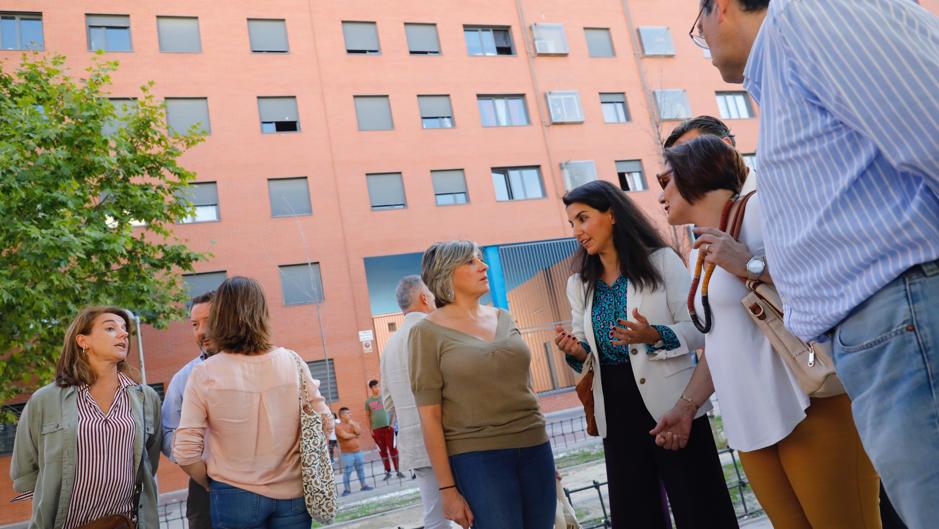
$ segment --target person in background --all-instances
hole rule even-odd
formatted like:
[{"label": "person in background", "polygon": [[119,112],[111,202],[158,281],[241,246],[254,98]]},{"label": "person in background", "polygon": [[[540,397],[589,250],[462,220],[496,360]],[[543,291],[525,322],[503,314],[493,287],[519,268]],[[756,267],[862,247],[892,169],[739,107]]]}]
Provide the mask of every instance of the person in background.
[{"label": "person in background", "polygon": [[400,327],[390,338],[384,348],[381,358],[381,390],[385,409],[396,418],[398,425],[398,448],[402,468],[410,469],[418,481],[423,511],[423,528],[428,529],[448,529],[452,526],[443,514],[439,485],[433,471],[422,436],[420,418],[410,383],[408,338],[412,327],[434,310],[434,296],[416,274],[400,279],[395,292],[397,303],[404,313],[404,320]]},{"label": "person in background", "polygon": [[700,12],[692,28],[693,41],[711,50],[712,62],[726,82],[742,84],[761,108],[757,156],[767,258],[774,266],[774,281],[785,307],[785,325],[802,339],[832,340],[835,368],[852,401],[852,412],[861,438],[898,512],[911,529],[933,529],[939,516],[939,465],[929,464],[939,452],[939,320],[939,201],[939,104],[935,88],[939,79],[939,18],[910,0],[700,0]]},{"label": "person in background", "polygon": [[[82,309],[68,327],[55,370],[55,381],[35,392],[26,404],[17,429],[10,469],[14,490],[32,499],[31,529],[73,529],[109,515],[122,515],[135,520],[140,529],[158,529],[156,476],[162,439],[159,396],[150,386],[138,383],[138,372],[126,362],[134,329],[127,311],[116,307],[91,306]],[[136,487],[140,490],[138,503],[134,501]]]},{"label": "person in background", "polygon": [[555,342],[567,355],[569,365],[581,372],[588,356],[592,357],[594,412],[599,433],[603,440],[613,526],[657,529],[666,527],[667,517],[660,492],[660,481],[665,484],[677,527],[728,529],[738,525],[706,413],[711,407],[707,399],[696,402],[691,429],[683,434],[688,446],[677,453],[658,446],[650,434],[657,422],[678,400],[690,399],[682,393],[694,370],[693,353],[703,345],[703,335],[693,326],[686,303],[690,282],[689,272],[673,249],[666,245],[658,231],[623,191],[607,181],[593,181],[569,191],[562,199],[575,237],[581,246],[574,259],[575,272],[567,282],[567,295],[571,306],[572,332],[558,327]]},{"label": "person in background", "polygon": [[552,526],[557,503],[554,462],[538,401],[530,385],[531,353],[509,312],[480,304],[480,298],[489,291],[487,265],[482,261],[479,247],[469,240],[435,243],[422,256],[422,279],[433,295],[438,309],[414,325],[409,337],[411,387],[418,407],[425,444],[442,497],[444,515],[466,529],[546,529]]},{"label": "person in background", "polygon": [[365,402],[365,410],[368,417],[373,439],[379,451],[385,471],[384,481],[390,480],[391,476],[392,464],[398,478],[406,477],[399,470],[398,450],[395,444],[395,434],[389,414],[384,408],[379,381],[373,379],[368,382],[369,396]]},{"label": "person in background", "polygon": [[362,491],[372,490],[372,487],[368,486],[365,479],[364,464],[364,458],[360,448],[361,426],[351,418],[351,411],[346,406],[339,409],[340,422],[336,427],[336,434],[341,452],[341,464],[343,471],[343,481],[344,489],[341,496],[347,496],[351,494],[351,474],[354,468],[357,475]]},{"label": "person in background", "polygon": [[[190,301],[190,324],[192,333],[200,353],[173,376],[166,392],[162,408],[162,424],[163,436],[162,451],[171,461],[175,462],[172,456],[174,435],[180,419],[184,391],[192,369],[217,352],[207,338],[207,324],[214,290],[195,297]],[[208,491],[190,478],[186,506],[186,516],[190,529],[211,529],[210,499]]]},{"label": "person in background", "polygon": [[[329,438],[328,447],[331,464],[335,465],[337,457],[338,441],[336,435],[335,428]],[[340,422],[336,414],[333,411],[332,417],[334,425],[338,425]]]},{"label": "person in background", "polygon": [[[737,148],[735,136],[724,122],[714,117],[706,115],[700,115],[682,122],[673,130],[663,144],[665,149],[682,144],[702,135],[711,135],[717,137],[732,147]],[[748,166],[747,175],[740,193],[745,194],[756,189],[757,181],[756,170]]]},{"label": "person in background", "polygon": [[[207,338],[220,352],[193,368],[184,393],[180,422],[175,434],[173,454],[178,464],[198,483],[209,491],[212,526],[218,528],[243,529],[262,527],[273,529],[309,529],[312,520],[305,506],[300,464],[300,400],[307,401],[323,418],[323,429],[327,436],[332,429],[330,411],[307,367],[295,352],[271,344],[270,337],[270,318],[263,289],[256,280],[237,276],[225,280],[216,291],[209,314]],[[300,376],[306,379],[307,393],[301,395]]]}]

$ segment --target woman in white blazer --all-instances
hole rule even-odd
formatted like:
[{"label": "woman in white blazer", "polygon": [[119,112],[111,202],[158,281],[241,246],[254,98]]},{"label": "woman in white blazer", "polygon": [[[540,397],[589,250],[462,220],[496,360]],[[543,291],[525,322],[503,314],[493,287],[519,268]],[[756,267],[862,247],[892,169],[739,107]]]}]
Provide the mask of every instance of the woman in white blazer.
[{"label": "woman in white blazer", "polygon": [[[574,234],[581,246],[575,259],[576,273],[568,279],[567,293],[572,309],[572,332],[557,328],[556,344],[568,355],[568,362],[580,372],[589,354],[595,367],[593,389],[597,426],[604,445],[612,522],[615,526],[642,529],[657,529],[667,527],[658,483],[664,483],[678,529],[733,528],[738,527],[707,417],[710,403],[692,403],[682,394],[694,370],[693,353],[703,345],[703,338],[690,321],[686,303],[690,281],[688,271],[676,253],[667,246],[651,223],[621,190],[607,181],[593,181],[568,192],[563,199]],[[685,450],[670,451],[659,446],[673,441],[651,435],[656,422],[679,401],[697,409]]]}]

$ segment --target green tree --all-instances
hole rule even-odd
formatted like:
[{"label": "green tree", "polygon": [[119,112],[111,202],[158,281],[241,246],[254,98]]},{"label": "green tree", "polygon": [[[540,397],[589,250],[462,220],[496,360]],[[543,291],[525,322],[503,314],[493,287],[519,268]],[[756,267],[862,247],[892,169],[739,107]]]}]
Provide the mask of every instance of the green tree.
[{"label": "green tree", "polygon": [[106,97],[116,62],[96,62],[80,79],[69,76],[63,56],[26,55],[14,65],[0,63],[0,403],[50,382],[67,325],[81,307],[88,304],[115,304],[135,311],[145,322],[160,327],[181,314],[185,293],[178,274],[192,270],[194,262],[206,256],[191,251],[172,235],[171,225],[193,213],[191,202],[180,197],[195,175],[177,163],[180,156],[203,139],[196,134],[172,135],[166,132],[164,110],[151,93],[152,82],[142,87],[137,99],[119,109]]}]

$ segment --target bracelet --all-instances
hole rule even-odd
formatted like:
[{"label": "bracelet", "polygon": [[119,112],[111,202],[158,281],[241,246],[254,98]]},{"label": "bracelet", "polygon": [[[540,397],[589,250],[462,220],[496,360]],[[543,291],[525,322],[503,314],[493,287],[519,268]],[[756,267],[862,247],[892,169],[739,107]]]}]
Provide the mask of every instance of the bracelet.
[{"label": "bracelet", "polygon": [[695,410],[699,409],[699,406],[691,399],[683,394],[681,394],[680,399],[692,405],[695,409]]},{"label": "bracelet", "polygon": [[456,488],[456,485],[449,485],[451,486],[441,487],[438,490],[438,491],[442,491],[447,489]]}]

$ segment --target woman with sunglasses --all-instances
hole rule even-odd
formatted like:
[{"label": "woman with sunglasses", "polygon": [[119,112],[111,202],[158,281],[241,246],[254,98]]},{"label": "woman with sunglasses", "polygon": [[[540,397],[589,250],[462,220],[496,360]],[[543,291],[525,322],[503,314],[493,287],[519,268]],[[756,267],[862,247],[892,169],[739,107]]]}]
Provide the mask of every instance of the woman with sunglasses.
[{"label": "woman with sunglasses", "polygon": [[[752,488],[776,529],[835,529],[880,528],[877,475],[863,450],[851,416],[849,397],[809,398],[739,301],[747,292],[744,279],[772,282],[764,252],[758,194],[748,199],[738,243],[725,230],[736,212],[738,195],[747,173],[745,162],[733,148],[715,136],[701,136],[665,151],[667,170],[658,176],[663,190],[661,198],[671,225],[693,224],[698,235],[689,262],[716,265],[712,275],[695,290],[695,313],[702,316],[702,325],[710,327],[705,336],[705,353],[683,394],[697,404],[705,401],[716,390],[725,432],[730,446],[738,450]],[[673,434],[666,437],[665,448],[682,449],[680,439],[689,428],[693,418],[686,402],[681,401],[659,421],[658,429]],[[707,289],[711,311],[706,312],[701,299],[703,289]]]},{"label": "woman with sunglasses", "polygon": [[580,247],[574,259],[576,272],[568,280],[567,293],[572,309],[572,333],[558,327],[555,341],[575,370],[582,371],[588,356],[593,366],[594,415],[604,447],[613,526],[640,529],[664,529],[667,513],[660,494],[660,483],[664,483],[678,529],[732,529],[738,526],[707,417],[710,406],[703,401],[693,408],[692,429],[682,433],[687,448],[676,452],[663,449],[650,434],[659,418],[680,400],[694,368],[692,356],[703,343],[702,336],[693,326],[685,304],[689,283],[688,271],[674,250],[667,246],[651,223],[621,190],[607,181],[594,181],[571,190],[563,198],[569,220]]}]

